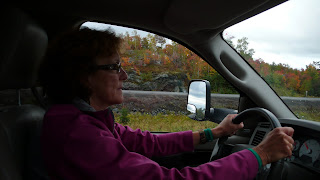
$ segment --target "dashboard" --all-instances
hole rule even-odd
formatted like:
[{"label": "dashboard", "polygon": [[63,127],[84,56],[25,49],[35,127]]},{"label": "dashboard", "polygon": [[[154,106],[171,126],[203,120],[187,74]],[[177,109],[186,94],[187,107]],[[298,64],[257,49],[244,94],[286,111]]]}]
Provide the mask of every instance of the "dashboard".
[{"label": "dashboard", "polygon": [[316,137],[303,135],[307,132],[295,132],[295,135],[293,136],[294,142],[294,148],[292,154],[292,156],[285,159],[286,161],[294,163],[320,172],[320,139]]},{"label": "dashboard", "polygon": [[[291,156],[284,159],[288,163],[296,165],[302,168],[320,173],[320,124],[314,124],[314,122],[310,122],[306,121],[300,123],[294,124],[293,123],[298,121],[285,120],[287,121],[280,121],[282,126],[292,127],[295,131],[293,136],[294,142],[294,148]],[[254,131],[249,143],[250,145],[255,146],[259,144],[264,138],[272,129],[269,122],[259,122]]]}]

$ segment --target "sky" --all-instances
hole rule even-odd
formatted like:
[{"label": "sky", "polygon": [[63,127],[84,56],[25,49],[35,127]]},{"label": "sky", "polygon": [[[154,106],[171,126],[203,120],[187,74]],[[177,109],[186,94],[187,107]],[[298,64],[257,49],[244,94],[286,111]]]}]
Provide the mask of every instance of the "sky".
[{"label": "sky", "polygon": [[[262,58],[265,62],[270,63],[274,62],[277,64],[281,63],[286,64],[293,68],[299,69],[304,68],[315,61],[320,61],[320,0],[289,0],[289,1],[249,19],[239,23],[225,30],[223,34],[229,36],[234,36],[234,40],[240,39],[247,36],[249,44],[249,49],[251,48],[255,50],[254,59]],[[127,31],[132,34],[133,29],[130,29],[118,26],[111,26],[117,33],[124,33]],[[92,28],[99,29],[105,29],[111,25],[105,25],[89,23]],[[144,38],[148,33],[148,32],[137,30],[138,34]],[[169,39],[166,43],[170,43]]]},{"label": "sky", "polygon": [[200,108],[205,109],[206,107],[206,86],[205,82],[195,82],[191,83],[189,90],[188,104],[190,104],[195,105],[198,109]]},{"label": "sky", "polygon": [[281,63],[288,64],[290,67],[298,69],[304,68],[314,61],[320,61],[320,0],[291,0],[278,6],[233,26],[224,31],[224,35],[231,36],[235,36],[234,40],[240,39],[243,37],[247,37],[249,42],[249,48],[255,49],[254,59],[260,58],[269,63],[275,62],[277,64]]}]

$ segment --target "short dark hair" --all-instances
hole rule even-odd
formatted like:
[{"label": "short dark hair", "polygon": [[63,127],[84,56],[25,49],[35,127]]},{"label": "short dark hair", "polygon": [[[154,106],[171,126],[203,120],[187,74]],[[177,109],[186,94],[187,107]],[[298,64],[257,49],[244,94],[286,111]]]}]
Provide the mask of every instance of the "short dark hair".
[{"label": "short dark hair", "polygon": [[115,53],[119,52],[122,39],[116,35],[111,29],[100,31],[87,28],[80,29],[69,31],[64,33],[50,43],[42,65],[39,72],[39,78],[40,82],[52,103],[71,103],[75,97],[79,97],[87,101],[88,101],[91,94],[90,90],[83,82],[84,79],[94,72],[92,67],[96,64],[95,61],[97,57],[110,57]]}]

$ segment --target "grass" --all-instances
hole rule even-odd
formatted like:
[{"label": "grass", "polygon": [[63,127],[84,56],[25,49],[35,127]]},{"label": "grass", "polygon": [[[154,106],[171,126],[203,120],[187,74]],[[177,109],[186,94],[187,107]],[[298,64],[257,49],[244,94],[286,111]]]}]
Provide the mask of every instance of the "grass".
[{"label": "grass", "polygon": [[[156,115],[154,115],[143,113],[136,112],[134,113],[129,113],[128,115],[129,119],[130,119],[128,123],[122,124],[123,125],[127,125],[134,129],[138,128],[142,130],[146,130],[156,132],[176,132],[188,130],[196,131],[200,129],[211,128],[213,128],[217,126],[217,124],[209,121],[196,121],[191,119],[185,115],[177,114],[162,114],[160,113]],[[118,121],[119,123],[121,114],[119,113],[120,114],[115,113],[115,117],[117,123]]]},{"label": "grass", "polygon": [[293,112],[298,116],[298,118],[309,120],[320,122],[320,112],[315,110],[312,111],[314,112],[307,111],[309,112],[301,111],[297,111]]},{"label": "grass", "polygon": [[[145,113],[136,112],[132,112],[128,114],[129,121],[126,123],[120,123],[123,125],[127,125],[134,129],[138,128],[142,130],[146,130],[154,132],[176,132],[189,130],[196,131],[200,129],[213,128],[217,126],[217,124],[209,121],[196,121],[191,119],[185,115],[179,114],[161,114],[153,115]],[[299,118],[303,119],[307,119],[315,121],[320,122],[320,112],[311,113],[297,112]],[[120,122],[120,118],[121,114],[119,113],[115,113],[116,122]]]}]

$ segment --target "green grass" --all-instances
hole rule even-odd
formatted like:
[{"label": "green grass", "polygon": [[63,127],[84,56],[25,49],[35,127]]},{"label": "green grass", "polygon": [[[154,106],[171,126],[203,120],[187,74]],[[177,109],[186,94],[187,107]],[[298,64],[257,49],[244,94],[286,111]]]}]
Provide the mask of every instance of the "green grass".
[{"label": "green grass", "polygon": [[294,112],[298,117],[299,118],[309,120],[320,122],[320,112],[315,110],[313,112],[307,111],[309,112],[301,111],[294,111]]},{"label": "green grass", "polygon": [[[160,113],[156,115],[147,114],[143,114],[138,112],[134,113],[129,113],[128,117],[130,119],[128,123],[122,124],[123,125],[127,125],[134,129],[138,128],[142,130],[146,130],[156,132],[156,131],[161,132],[176,132],[188,130],[196,131],[200,129],[211,128],[213,128],[217,126],[217,124],[209,121],[196,121],[191,119],[185,115],[175,114],[160,114]],[[115,114],[116,123],[120,121],[120,114]]]},{"label": "green grass", "polygon": [[[138,112],[132,113],[132,112],[128,114],[129,121],[126,123],[120,123],[123,125],[127,125],[134,129],[138,128],[142,130],[146,130],[154,132],[176,132],[188,130],[196,131],[200,129],[213,128],[217,126],[217,124],[209,121],[196,121],[191,119],[185,115],[179,114],[160,114],[154,115],[143,113]],[[298,117],[302,119],[306,119],[315,121],[320,122],[320,112],[309,113],[298,112]],[[121,114],[119,113],[115,113],[116,122],[120,122],[120,118]]]}]

